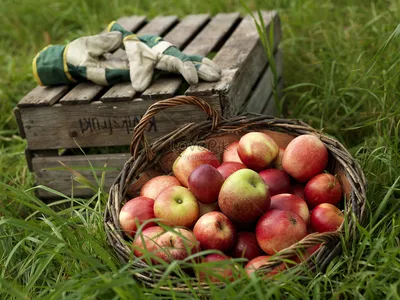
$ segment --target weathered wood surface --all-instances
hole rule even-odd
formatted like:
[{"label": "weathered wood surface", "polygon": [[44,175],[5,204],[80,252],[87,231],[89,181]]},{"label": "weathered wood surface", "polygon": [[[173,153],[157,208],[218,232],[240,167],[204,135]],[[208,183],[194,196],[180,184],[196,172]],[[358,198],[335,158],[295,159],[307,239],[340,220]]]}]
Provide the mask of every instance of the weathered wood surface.
[{"label": "weathered wood surface", "polygon": [[[137,101],[133,100],[128,102],[106,103],[95,101],[85,105],[81,105],[79,109],[74,106],[56,104],[50,107],[20,109],[21,116],[24,121],[24,128],[29,149],[35,150],[40,149],[54,149],[84,147],[95,147],[108,146],[129,145],[133,129],[150,105],[158,100]],[[201,110],[195,109],[190,104],[166,110],[158,114],[150,125],[147,136],[151,141],[168,133],[187,123],[205,121],[205,114]],[[205,98],[215,109],[220,111],[219,96]]]},{"label": "weathered wood surface", "polygon": [[[220,13],[214,17],[198,35],[189,43],[187,47],[183,48],[183,52],[187,54],[196,54],[206,56],[210,52],[224,39],[240,18],[240,13]],[[143,92],[141,97],[144,99],[165,99],[173,96],[181,85],[184,79],[180,76],[172,76],[168,75],[157,79],[147,90]],[[165,36],[165,40],[172,42],[169,36]],[[175,43],[175,44],[180,49],[182,45]]]},{"label": "weathered wood surface", "polygon": [[50,106],[57,102],[72,86],[68,85],[62,85],[58,86],[37,86],[26,95],[19,101],[17,105],[21,108],[28,107],[35,107]]},{"label": "weathered wood surface", "polygon": [[[94,100],[97,95],[106,88],[100,85],[90,82],[83,82],[78,84],[62,98],[60,99],[59,103],[66,105],[86,104]],[[132,16],[130,17],[124,17],[117,20],[117,22],[127,30],[134,32],[144,24],[146,20],[146,16]],[[119,49],[112,55],[109,56],[114,59],[122,58],[124,51]]]},{"label": "weathered wood surface", "polygon": [[[132,100],[136,93],[133,88],[130,82],[125,82],[116,84],[109,89],[100,99],[101,101],[105,102],[128,101]],[[151,21],[145,26],[136,33],[139,34],[145,34],[162,35],[166,32],[177,22],[178,18],[175,16],[158,16]]]},{"label": "weathered wood surface", "polygon": [[[268,101],[265,104],[260,113],[267,115],[278,116],[279,118],[279,112],[273,93],[271,93],[271,94]],[[282,78],[280,78],[277,88],[277,93],[278,99],[282,99],[283,95],[284,83],[284,79]]]},{"label": "weathered wood surface", "polygon": [[[273,89],[274,83],[274,76],[272,70],[271,65],[268,65],[267,69],[264,73],[251,94],[248,101],[245,103],[247,107],[243,110],[246,112],[261,113],[266,105],[269,99]],[[274,56],[278,81],[279,83],[279,79],[282,75],[283,69],[283,55],[282,50],[278,49]]]},{"label": "weathered wood surface", "polygon": [[[221,103],[223,112],[225,116],[231,116],[237,114],[250,93],[253,86],[266,66],[268,62],[266,54],[261,42],[252,17],[248,16],[242,20],[242,21],[214,58],[213,61],[217,63],[223,70],[222,77],[219,82],[211,83],[203,82],[189,88],[184,94],[200,96],[218,93],[221,95]],[[273,48],[276,48],[280,40],[281,34],[280,19],[275,11],[264,11],[262,14],[268,36],[270,36],[270,30],[273,26],[274,43]]]},{"label": "weathered wood surface", "polygon": [[[81,185],[73,179],[75,175],[69,169],[70,168],[84,176],[96,187],[98,186],[88,161],[91,163],[99,180],[105,171],[105,180],[103,190],[108,192],[109,189],[125,163],[130,157],[130,153],[121,153],[119,154],[89,155],[85,156],[81,155],[67,156],[35,157],[32,158],[32,167],[36,177],[36,184],[45,186],[55,190],[68,196],[73,195],[76,197],[89,197],[95,194],[95,191],[85,188],[86,189],[78,188]],[[38,189],[37,193],[40,198],[59,198],[59,196],[48,192],[42,189]],[[60,162],[64,163],[68,168],[63,166]]]}]

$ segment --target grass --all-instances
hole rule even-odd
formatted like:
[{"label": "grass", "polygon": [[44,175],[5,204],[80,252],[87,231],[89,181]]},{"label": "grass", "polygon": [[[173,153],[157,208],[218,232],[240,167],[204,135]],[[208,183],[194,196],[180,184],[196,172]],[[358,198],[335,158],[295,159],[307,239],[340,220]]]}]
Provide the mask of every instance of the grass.
[{"label": "grass", "polygon": [[[368,212],[365,224],[359,224],[360,241],[344,241],[345,251],[329,265],[325,274],[309,274],[299,277],[288,274],[267,281],[257,278],[247,281],[242,278],[222,289],[213,286],[212,294],[214,299],[316,298],[351,299],[400,299],[400,222],[399,205],[400,158],[399,143],[400,113],[398,80],[400,59],[398,22],[400,13],[400,1],[329,0],[323,1],[305,1],[273,0],[269,1],[244,1],[250,9],[278,9],[283,23],[284,76],[286,83],[286,93],[283,101],[289,109],[289,117],[299,118],[333,136],[343,143],[360,163],[368,180]],[[246,11],[238,0],[218,0],[211,2],[179,0],[169,1],[131,1],[79,0],[63,1],[3,0],[0,4],[0,180],[0,288],[0,299],[125,299],[160,298],[171,299],[184,298],[183,294],[142,287],[135,282],[126,266],[121,266],[112,250],[106,245],[102,219],[107,196],[101,189],[93,198],[86,200],[66,197],[55,205],[47,205],[32,195],[33,176],[28,172],[23,152],[27,144],[19,136],[12,110],[21,97],[35,86],[31,71],[31,60],[35,53],[49,43],[64,43],[78,36],[97,33],[110,21],[124,15],[145,14],[151,17],[160,14],[216,13],[226,11]],[[194,293],[186,298],[197,298]],[[169,270],[175,271],[173,264]]]}]

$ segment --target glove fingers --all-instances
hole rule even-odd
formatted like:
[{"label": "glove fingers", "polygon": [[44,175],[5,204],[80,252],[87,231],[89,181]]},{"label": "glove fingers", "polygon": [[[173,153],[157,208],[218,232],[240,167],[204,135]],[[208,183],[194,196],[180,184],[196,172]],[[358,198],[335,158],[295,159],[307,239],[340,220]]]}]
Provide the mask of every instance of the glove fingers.
[{"label": "glove fingers", "polygon": [[160,58],[156,66],[157,69],[164,71],[176,73],[180,73],[184,78],[190,85],[194,85],[198,83],[198,76],[197,71],[195,67],[191,61],[186,61],[184,62],[177,58],[169,55],[164,55],[160,54]]},{"label": "glove fingers", "polygon": [[196,65],[197,70],[199,78],[200,78],[206,81],[211,82],[217,81],[221,78],[221,74],[218,71],[211,67],[205,64],[198,64],[200,65]]},{"label": "glove fingers", "polygon": [[98,65],[100,67],[108,69],[129,69],[129,63],[127,60],[123,60],[115,59],[109,58],[111,59],[100,59]]},{"label": "glove fingers", "polygon": [[122,42],[122,34],[117,31],[112,31],[114,32],[109,32],[97,35],[86,37],[86,46],[89,54],[95,57],[97,57],[106,53],[114,51],[119,48]]},{"label": "glove fingers", "polygon": [[205,65],[206,65],[213,69],[220,74],[222,73],[222,71],[218,65],[208,58],[206,57],[204,57],[201,62],[202,63]]}]

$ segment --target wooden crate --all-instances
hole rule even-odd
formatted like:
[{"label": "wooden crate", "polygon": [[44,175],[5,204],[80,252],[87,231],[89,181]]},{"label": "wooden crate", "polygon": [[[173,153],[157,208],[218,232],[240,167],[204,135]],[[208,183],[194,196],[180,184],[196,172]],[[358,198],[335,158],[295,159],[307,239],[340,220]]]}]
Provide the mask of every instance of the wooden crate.
[{"label": "wooden crate", "polygon": [[[176,16],[159,16],[149,21],[143,16],[124,17],[117,21],[126,29],[139,34],[157,34],[189,54],[198,54],[212,58],[223,70],[221,80],[213,83],[201,82],[195,86],[189,87],[180,76],[170,74],[157,78],[146,91],[140,94],[134,92],[129,82],[117,84],[111,87],[103,87],[89,82],[51,87],[36,87],[20,100],[15,110],[15,115],[18,122],[21,136],[27,140],[26,158],[30,171],[36,175],[36,183],[47,186],[67,195],[73,195],[77,197],[87,197],[93,194],[92,190],[78,188],[71,172],[63,164],[75,170],[90,179],[94,180],[92,169],[99,176],[106,170],[104,188],[108,188],[129,156],[128,149],[133,129],[149,106],[159,100],[182,94],[199,96],[208,102],[225,116],[229,117],[239,112],[253,112],[276,115],[276,107],[272,92],[273,86],[273,74],[263,48],[253,19],[249,16],[242,17],[239,13],[222,13],[212,17],[206,14],[190,15],[179,20]],[[204,120],[204,113],[192,106],[184,106],[170,109],[156,117],[148,128],[147,135],[150,141],[164,135],[186,123]],[[282,52],[278,47],[281,36],[280,18],[275,11],[263,11],[262,15],[268,33],[274,36],[274,57],[279,80],[278,91],[282,88]],[[57,196],[38,188],[38,196],[42,198],[52,198]],[[87,156],[81,153],[78,147],[88,151]],[[118,50],[113,55],[121,55],[122,50]],[[89,161],[93,168],[89,169]]]}]

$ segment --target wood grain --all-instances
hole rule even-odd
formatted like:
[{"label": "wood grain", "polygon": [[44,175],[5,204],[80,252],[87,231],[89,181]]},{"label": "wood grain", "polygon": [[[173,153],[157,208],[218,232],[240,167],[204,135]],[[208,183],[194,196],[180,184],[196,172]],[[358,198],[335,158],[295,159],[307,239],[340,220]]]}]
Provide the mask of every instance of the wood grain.
[{"label": "wood grain", "polygon": [[[133,99],[136,93],[133,88],[130,82],[125,82],[116,84],[107,91],[100,99],[101,101],[106,102],[129,101]],[[136,33],[140,35],[145,34],[162,35],[165,33],[177,22],[178,18],[175,16],[158,16],[151,21],[145,26]]]},{"label": "wood grain", "polygon": [[[196,54],[205,56],[215,48],[226,36],[239,19],[240,15],[239,13],[220,13],[214,17],[198,35],[182,50],[187,54]],[[170,74],[157,80],[140,96],[145,99],[165,99],[173,96],[183,82],[183,78],[178,75],[170,75]],[[169,41],[168,37],[164,38]],[[175,45],[180,48],[180,45]]]},{"label": "wood grain", "polygon": [[50,106],[57,102],[72,86],[68,85],[60,85],[58,86],[38,86],[32,90],[26,95],[18,102],[17,106],[21,108],[32,107],[37,107]]}]

